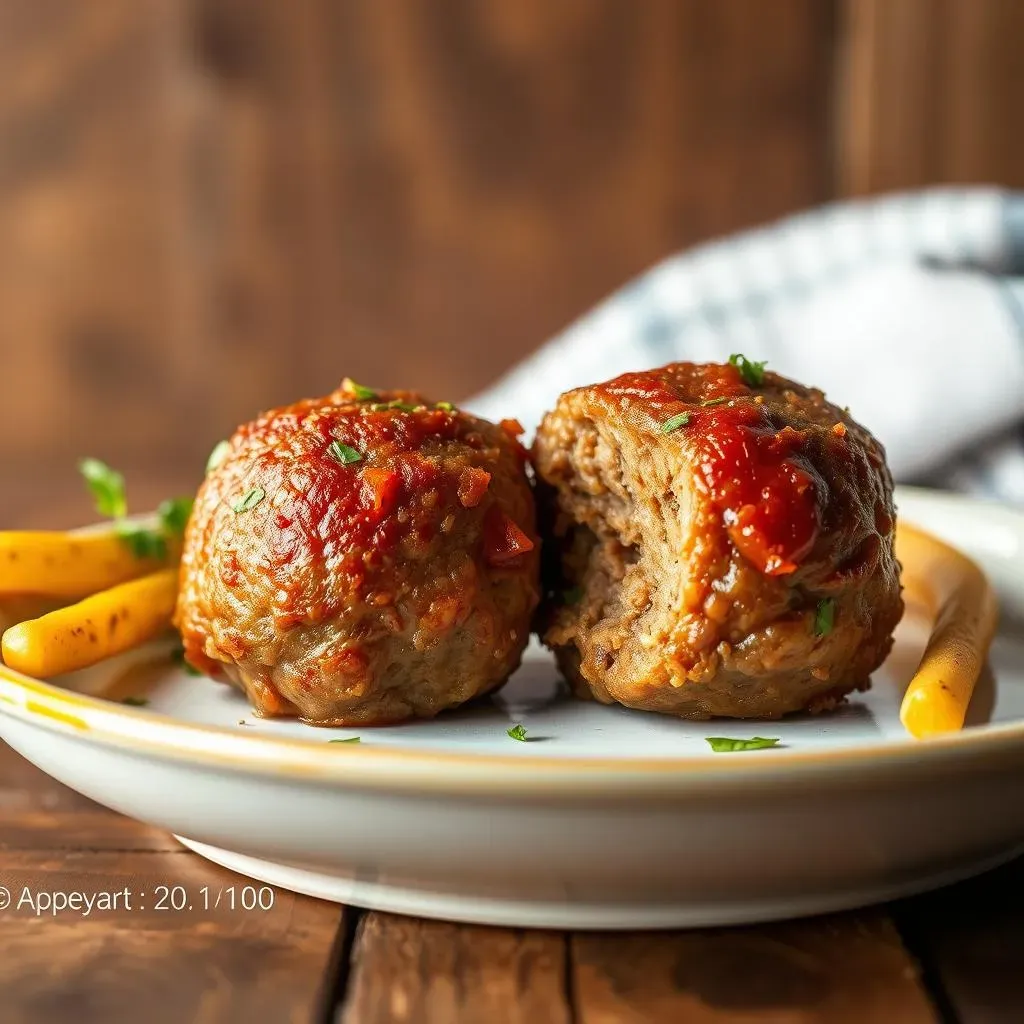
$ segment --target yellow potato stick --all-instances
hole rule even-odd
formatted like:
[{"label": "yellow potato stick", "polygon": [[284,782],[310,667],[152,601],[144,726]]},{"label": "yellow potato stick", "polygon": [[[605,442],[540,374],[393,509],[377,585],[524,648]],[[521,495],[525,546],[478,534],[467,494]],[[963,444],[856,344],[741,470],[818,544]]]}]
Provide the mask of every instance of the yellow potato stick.
[{"label": "yellow potato stick", "polygon": [[167,538],[167,558],[139,557],[128,543],[112,529],[91,529],[78,532],[0,531],[0,598],[12,595],[41,595],[71,599],[77,599],[175,563],[180,556],[180,539]]},{"label": "yellow potato stick", "polygon": [[935,616],[934,628],[917,670],[906,691],[901,706],[900,719],[907,731],[917,739],[961,730],[976,682],[982,670],[996,626],[998,605],[987,579],[974,563],[954,549],[900,522],[897,530],[896,553],[901,562],[914,565],[916,581],[913,596],[930,608]]},{"label": "yellow potato stick", "polygon": [[117,586],[89,597],[77,603],[11,627],[3,634],[0,650],[8,666],[27,675],[44,678],[78,670],[137,646],[153,638],[169,627],[176,599],[178,574],[177,569],[168,569]]}]

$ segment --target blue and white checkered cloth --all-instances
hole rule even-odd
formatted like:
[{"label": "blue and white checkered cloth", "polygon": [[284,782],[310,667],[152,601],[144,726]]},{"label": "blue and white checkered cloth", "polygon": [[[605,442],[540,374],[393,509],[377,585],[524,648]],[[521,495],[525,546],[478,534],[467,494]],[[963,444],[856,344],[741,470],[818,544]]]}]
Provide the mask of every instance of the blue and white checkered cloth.
[{"label": "blue and white checkered cloth", "polygon": [[723,361],[734,351],[768,363],[770,369],[823,389],[836,404],[846,407],[885,444],[896,480],[948,487],[1024,505],[1024,194],[988,189],[945,189],[833,205],[671,257],[641,275],[518,366],[492,388],[464,404],[487,418],[516,417],[531,431],[563,390],[676,360]]}]

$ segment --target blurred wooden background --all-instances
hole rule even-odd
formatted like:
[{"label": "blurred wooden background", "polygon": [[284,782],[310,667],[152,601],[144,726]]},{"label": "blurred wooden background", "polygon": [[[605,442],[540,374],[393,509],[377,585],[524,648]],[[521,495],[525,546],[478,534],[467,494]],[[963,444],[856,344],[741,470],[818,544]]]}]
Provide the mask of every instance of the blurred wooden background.
[{"label": "blurred wooden background", "polygon": [[85,452],[186,485],[195,478],[212,443],[260,408],[330,389],[345,374],[378,384],[413,384],[438,397],[459,399],[482,386],[623,281],[672,250],[835,197],[942,182],[1024,183],[1024,77],[1019,72],[1024,4],[1008,0],[433,0],[0,0],[0,460],[7,507],[41,508],[73,478],[73,458]]}]

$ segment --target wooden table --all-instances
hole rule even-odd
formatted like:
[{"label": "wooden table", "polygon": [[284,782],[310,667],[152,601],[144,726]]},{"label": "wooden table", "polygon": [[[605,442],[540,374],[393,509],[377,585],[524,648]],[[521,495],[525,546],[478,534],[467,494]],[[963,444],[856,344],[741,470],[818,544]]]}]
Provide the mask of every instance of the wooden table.
[{"label": "wooden table", "polygon": [[0,886],[10,890],[13,903],[0,913],[0,1020],[7,1024],[185,1024],[335,1022],[342,1024],[383,1024],[394,1021],[489,1024],[656,1024],[738,1022],[742,1024],[951,1024],[991,1024],[1024,1021],[1024,861],[931,896],[857,913],[748,928],[654,933],[566,933],[463,926],[359,911],[276,890],[273,910],[158,911],[150,904],[82,917],[80,912],[36,916],[28,905],[14,907],[24,891],[153,892],[156,886],[222,890],[246,881],[187,852],[168,835],[110,812],[51,780],[0,745]]}]

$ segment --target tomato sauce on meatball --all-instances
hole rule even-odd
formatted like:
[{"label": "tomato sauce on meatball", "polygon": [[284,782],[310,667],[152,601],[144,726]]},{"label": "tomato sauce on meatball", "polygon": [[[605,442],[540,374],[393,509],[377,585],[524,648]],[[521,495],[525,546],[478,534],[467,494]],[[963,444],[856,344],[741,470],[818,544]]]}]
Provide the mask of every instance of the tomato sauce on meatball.
[{"label": "tomato sauce on meatball", "polygon": [[240,428],[207,470],[186,535],[176,618],[190,665],[242,687],[261,716],[292,716],[320,725],[374,724],[432,715],[500,687],[519,663],[539,597],[538,552],[534,507],[517,423],[495,425],[410,391],[375,391],[347,381],[333,394],[273,410]]},{"label": "tomato sauce on meatball", "polygon": [[685,717],[776,717],[796,710],[829,708],[850,691],[868,687],[870,674],[886,657],[903,608],[894,543],[893,487],[882,447],[869,432],[815,391],[739,358],[732,364],[677,363],[567,392],[543,420],[533,447],[544,536],[547,598],[541,616],[542,634],[578,695]]}]

